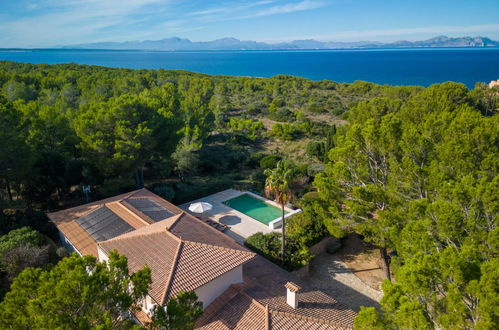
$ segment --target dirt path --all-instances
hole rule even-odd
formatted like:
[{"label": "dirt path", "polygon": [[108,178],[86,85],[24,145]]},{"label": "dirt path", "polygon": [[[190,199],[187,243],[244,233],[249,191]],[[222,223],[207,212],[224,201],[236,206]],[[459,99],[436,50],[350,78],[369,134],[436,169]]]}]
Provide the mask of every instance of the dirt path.
[{"label": "dirt path", "polygon": [[343,240],[343,247],[338,251],[339,257],[347,266],[359,279],[372,288],[378,291],[381,291],[381,284],[385,277],[384,271],[382,269],[379,249],[366,242],[362,241],[357,235],[352,234]]}]

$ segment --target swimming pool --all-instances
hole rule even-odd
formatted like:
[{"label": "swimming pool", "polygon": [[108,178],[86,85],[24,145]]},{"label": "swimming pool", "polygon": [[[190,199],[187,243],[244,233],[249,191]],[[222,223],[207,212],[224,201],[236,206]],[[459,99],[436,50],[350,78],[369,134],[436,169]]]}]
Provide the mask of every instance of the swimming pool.
[{"label": "swimming pool", "polygon": [[[235,197],[222,203],[256,220],[266,225],[267,225],[273,220],[282,216],[281,210],[280,209],[250,195],[246,193]],[[285,211],[285,215],[289,212]]]}]

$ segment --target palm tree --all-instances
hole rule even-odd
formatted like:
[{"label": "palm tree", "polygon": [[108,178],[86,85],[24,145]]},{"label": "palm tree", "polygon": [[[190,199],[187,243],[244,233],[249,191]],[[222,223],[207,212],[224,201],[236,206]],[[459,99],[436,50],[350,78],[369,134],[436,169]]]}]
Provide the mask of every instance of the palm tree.
[{"label": "palm tree", "polygon": [[264,173],[266,177],[265,186],[265,192],[267,196],[273,196],[276,202],[281,205],[282,215],[282,231],[281,254],[281,262],[284,263],[285,251],[285,212],[284,207],[292,198],[292,193],[290,188],[290,184],[294,177],[294,168],[287,162],[283,160],[279,161],[274,169],[266,169]]}]

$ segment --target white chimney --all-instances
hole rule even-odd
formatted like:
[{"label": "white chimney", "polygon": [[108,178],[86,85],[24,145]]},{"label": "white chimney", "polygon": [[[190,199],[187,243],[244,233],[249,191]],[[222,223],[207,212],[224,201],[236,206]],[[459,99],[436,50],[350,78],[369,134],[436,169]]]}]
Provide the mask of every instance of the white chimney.
[{"label": "white chimney", "polygon": [[301,289],[299,286],[292,282],[288,282],[284,285],[287,290],[286,302],[289,305],[293,308],[297,308],[298,304],[298,299],[297,292]]}]

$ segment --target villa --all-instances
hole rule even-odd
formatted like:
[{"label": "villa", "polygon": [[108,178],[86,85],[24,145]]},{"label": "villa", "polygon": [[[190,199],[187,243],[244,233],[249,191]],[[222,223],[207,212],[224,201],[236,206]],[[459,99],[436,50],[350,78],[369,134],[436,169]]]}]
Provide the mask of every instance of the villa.
[{"label": "villa", "polygon": [[152,272],[152,281],[149,293],[142,303],[141,310],[135,313],[135,321],[145,325],[150,319],[150,313],[155,305],[165,305],[168,299],[183,291],[194,291],[204,306],[203,316],[197,321],[196,329],[352,329],[355,312],[343,306],[334,299],[319,290],[309,287],[282,269],[250,251],[231,237],[223,233],[207,223],[145,189],[135,191],[61,211],[48,214],[49,218],[58,228],[61,241],[68,250],[84,255],[93,255],[101,261],[107,260],[110,251],[115,250],[127,257],[130,271],[134,272],[148,265]]}]

